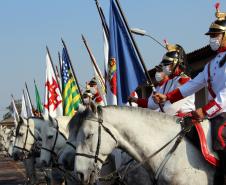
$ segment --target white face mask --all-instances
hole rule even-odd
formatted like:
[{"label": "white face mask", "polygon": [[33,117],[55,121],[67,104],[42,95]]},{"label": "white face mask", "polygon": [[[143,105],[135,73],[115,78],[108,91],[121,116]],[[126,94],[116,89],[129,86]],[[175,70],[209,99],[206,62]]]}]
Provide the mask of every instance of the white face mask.
[{"label": "white face mask", "polygon": [[157,82],[161,82],[162,81],[164,77],[164,73],[162,72],[156,72],[155,74],[155,78]]},{"label": "white face mask", "polygon": [[84,104],[87,105],[90,103],[90,99],[88,98],[84,98]]},{"label": "white face mask", "polygon": [[170,75],[172,72],[170,68],[170,65],[166,65],[168,66],[163,66],[163,71],[166,75]]},{"label": "white face mask", "polygon": [[213,38],[210,38],[210,41],[209,41],[211,49],[214,51],[218,50],[221,44],[221,43],[217,37]]},{"label": "white face mask", "polygon": [[90,91],[94,96],[97,92],[97,89],[94,87],[90,87]]}]

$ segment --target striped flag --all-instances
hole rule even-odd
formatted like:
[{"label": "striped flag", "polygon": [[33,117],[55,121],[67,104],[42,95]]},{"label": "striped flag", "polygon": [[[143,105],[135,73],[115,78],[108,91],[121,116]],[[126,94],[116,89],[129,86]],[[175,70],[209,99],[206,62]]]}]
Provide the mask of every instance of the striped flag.
[{"label": "striped flag", "polygon": [[79,93],[78,88],[75,82],[75,80],[72,74],[71,69],[69,62],[69,57],[67,52],[65,48],[63,48],[62,55],[62,69],[61,73],[62,79],[62,85],[63,103],[63,109],[64,115],[69,116],[73,116],[78,108],[80,103],[81,103],[81,98]]}]

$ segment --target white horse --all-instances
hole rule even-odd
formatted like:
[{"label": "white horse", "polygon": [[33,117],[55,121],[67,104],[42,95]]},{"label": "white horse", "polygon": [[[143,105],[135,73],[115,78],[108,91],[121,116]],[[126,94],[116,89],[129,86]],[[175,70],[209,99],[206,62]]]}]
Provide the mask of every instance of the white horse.
[{"label": "white horse", "polygon": [[[78,184],[78,183],[72,176],[68,175],[68,173],[64,174],[65,171],[61,171],[63,170],[58,168],[61,167],[56,163],[58,162],[57,160],[58,156],[63,150],[65,146],[68,135],[67,125],[71,118],[71,117],[64,116],[60,116],[55,119],[52,119],[42,127],[41,132],[42,144],[40,158],[40,162],[43,167],[52,167],[52,168],[55,172],[55,176],[59,178],[58,181],[63,183],[64,177],[68,185],[69,184]],[[57,168],[55,165],[57,164]]]},{"label": "white horse", "polygon": [[43,170],[38,168],[36,164],[38,163],[39,159],[38,157],[37,159],[39,149],[38,148],[41,139],[40,134],[42,125],[46,123],[43,119],[34,117],[26,119],[21,117],[20,116],[20,120],[18,120],[18,124],[16,127],[15,140],[14,144],[13,153],[12,155],[15,160],[22,160],[24,164],[28,181],[30,182],[28,183],[34,184],[45,181],[45,179],[43,179],[44,173],[43,175]]},{"label": "white horse", "polygon": [[102,168],[102,161],[105,161],[108,155],[117,147],[121,148],[130,154],[135,159],[140,162],[146,159],[146,164],[150,171],[150,175],[157,177],[158,173],[158,184],[165,185],[165,184],[178,185],[209,185],[213,184],[213,177],[215,169],[206,162],[202,156],[200,151],[196,148],[185,138],[178,146],[172,155],[168,160],[162,170],[158,170],[162,163],[168,156],[169,151],[175,146],[173,141],[157,154],[150,158],[151,155],[177,135],[181,130],[181,126],[176,123],[178,118],[161,113],[155,112],[148,109],[125,107],[117,107],[111,106],[109,107],[105,107],[100,110],[97,116],[92,113],[87,111],[80,116],[84,119],[78,123],[73,123],[77,125],[77,129],[75,166],[75,170],[82,181],[86,184],[94,182],[96,180],[98,171]]},{"label": "white horse", "polygon": [[[66,144],[62,152],[59,157],[58,161],[65,169],[69,171],[73,171],[74,169],[74,161],[76,150],[76,136],[77,132],[76,131],[77,127],[75,123],[79,122],[80,117],[79,114],[73,117],[70,121],[68,125],[69,132],[69,136]],[[127,175],[123,181],[131,185],[138,185],[136,184],[143,185],[150,185],[151,183],[149,175],[145,169],[141,167],[139,167],[139,168],[131,172]],[[107,161],[101,170],[101,176],[104,177],[116,170],[115,163],[115,156],[110,154]],[[121,155],[123,156],[121,162],[121,163],[118,168],[122,169],[119,172],[122,177],[123,174],[130,165],[133,166],[135,163],[135,161],[131,160],[131,156],[130,158],[125,152]],[[112,179],[112,181],[111,182],[107,181],[102,181],[98,182],[99,185],[103,185],[105,184],[107,185],[114,182],[118,180],[119,179]],[[121,152],[121,150],[116,150],[118,151],[113,151],[116,152]]]}]

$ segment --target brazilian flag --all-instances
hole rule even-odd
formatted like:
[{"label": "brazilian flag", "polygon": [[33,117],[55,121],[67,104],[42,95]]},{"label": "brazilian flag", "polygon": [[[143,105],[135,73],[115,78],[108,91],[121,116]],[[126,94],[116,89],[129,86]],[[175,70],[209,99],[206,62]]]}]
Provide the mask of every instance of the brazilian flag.
[{"label": "brazilian flag", "polygon": [[76,86],[75,80],[72,74],[71,69],[69,62],[69,57],[66,49],[64,48],[63,47],[62,56],[62,69],[61,73],[62,77],[62,87],[63,101],[63,105],[64,115],[67,116],[73,116],[78,108],[80,103],[81,103],[81,98],[78,89],[77,84]]}]

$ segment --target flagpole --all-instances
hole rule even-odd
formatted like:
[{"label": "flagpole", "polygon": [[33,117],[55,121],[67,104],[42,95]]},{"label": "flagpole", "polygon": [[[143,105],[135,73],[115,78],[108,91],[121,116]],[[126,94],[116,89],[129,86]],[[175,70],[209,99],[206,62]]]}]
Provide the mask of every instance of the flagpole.
[{"label": "flagpole", "polygon": [[[62,69],[61,56],[59,50],[58,52],[58,59],[60,71],[60,76],[61,74]],[[62,80],[62,75],[61,78]]]},{"label": "flagpole", "polygon": [[27,84],[25,81],[25,87],[28,95],[28,99],[30,103],[32,108],[32,113],[34,109],[34,108],[33,104],[32,104],[30,95]]},{"label": "flagpole", "polygon": [[62,92],[60,88],[60,85],[58,84],[60,84],[58,80],[54,66],[52,60],[49,49],[48,50],[48,46],[46,46],[47,53],[49,57],[50,61],[54,74],[56,78],[57,83],[59,88],[60,93],[62,94]]},{"label": "flagpole", "polygon": [[70,57],[65,43],[63,39],[61,38],[62,43],[63,45],[66,50],[68,56],[69,62],[69,64],[72,70],[72,73],[74,77],[75,81],[77,85],[81,100],[82,100],[83,105],[85,105],[83,97],[81,91],[77,78],[75,74],[74,69],[72,65]]},{"label": "flagpole", "polygon": [[101,20],[103,28],[104,28],[108,41],[109,39],[109,29],[107,25],[105,17],[101,7],[100,8],[98,0],[95,0],[96,6]]},{"label": "flagpole", "polygon": [[100,78],[102,82],[102,84],[105,84],[103,77],[101,74],[101,73],[97,65],[96,61],[92,52],[88,45],[88,44],[83,34],[82,37],[83,43],[84,43],[87,50],[89,54],[91,60]]},{"label": "flagpole", "polygon": [[[136,51],[137,55],[138,56],[145,73],[146,76],[150,86],[151,86],[153,93],[156,93],[156,90],[153,82],[152,81],[152,80],[149,74],[146,66],[144,62],[143,58],[135,41],[135,39],[134,39],[129,27],[128,23],[124,14],[118,0],[114,0],[116,3],[119,11],[126,27],[131,39],[133,45]],[[161,104],[159,104],[160,109],[163,113],[164,112],[163,108]]]}]

